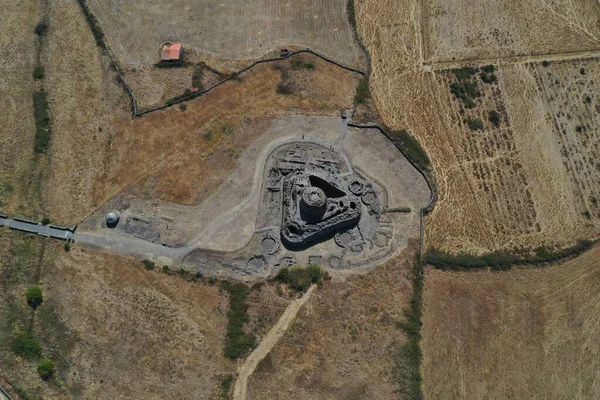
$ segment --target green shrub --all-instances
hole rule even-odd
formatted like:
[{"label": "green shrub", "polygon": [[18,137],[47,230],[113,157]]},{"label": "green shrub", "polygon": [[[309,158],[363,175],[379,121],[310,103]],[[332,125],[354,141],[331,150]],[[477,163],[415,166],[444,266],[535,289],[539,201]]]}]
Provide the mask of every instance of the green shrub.
[{"label": "green shrub", "polygon": [[493,110],[489,112],[488,119],[495,127],[499,127],[501,123],[502,119],[501,115],[498,111],[494,110]]},{"label": "green shrub", "polygon": [[68,242],[66,242],[63,247],[65,248],[63,249],[67,252],[69,252],[71,249],[71,244]]},{"label": "green shrub", "polygon": [[362,104],[370,97],[369,84],[368,76],[365,75],[359,82],[357,87],[356,90],[354,101],[357,104]]},{"label": "green shrub", "polygon": [[45,74],[45,70],[43,66],[36,66],[33,71],[33,75],[34,79],[39,80],[43,78]]},{"label": "green shrub", "polygon": [[41,225],[46,225],[50,224],[50,219],[48,217],[44,217],[41,222],[43,224]]},{"label": "green shrub", "polygon": [[481,72],[480,76],[483,82],[487,84],[493,83],[497,81],[497,76],[494,74],[488,74],[488,73],[484,71],[482,72]]},{"label": "green shrub", "polygon": [[291,288],[300,292],[305,292],[313,283],[321,286],[324,280],[329,280],[330,278],[329,274],[321,269],[318,265],[310,265],[305,268],[300,267],[282,268],[272,280],[287,284]]},{"label": "green shrub", "polygon": [[470,130],[474,131],[479,130],[483,130],[484,126],[483,127],[483,123],[480,118],[470,118],[466,121]]},{"label": "green shrub", "polygon": [[457,80],[462,81],[468,79],[469,79],[473,76],[478,72],[478,68],[467,67],[463,67],[463,68],[453,70],[452,72],[453,72]]},{"label": "green shrub", "polygon": [[203,138],[208,141],[212,139],[213,133],[212,135],[212,131],[208,131],[204,133]]},{"label": "green shrub", "polygon": [[51,131],[50,124],[50,118],[48,108],[47,94],[43,89],[33,93],[33,99],[35,122],[35,132],[34,151],[37,153],[44,153],[49,147]]},{"label": "green shrub", "polygon": [[41,37],[42,36],[47,32],[48,26],[46,22],[42,21],[37,24],[34,31],[35,31],[35,34]]},{"label": "green shrub", "polygon": [[229,292],[229,310],[227,313],[228,322],[226,339],[225,356],[231,359],[237,359],[245,355],[251,349],[255,347],[256,343],[254,336],[244,332],[243,327],[248,320],[247,310],[249,306],[247,302],[247,298],[250,292],[247,286],[241,283],[232,284],[225,282],[222,287]]},{"label": "green shrub", "polygon": [[37,285],[32,285],[27,288],[25,295],[27,299],[27,304],[31,307],[35,309],[42,304],[43,300],[42,290],[41,286]]},{"label": "green shrub", "polygon": [[12,351],[17,355],[29,360],[40,358],[42,350],[40,345],[34,338],[29,335],[24,333],[20,333],[16,338],[12,346]]},{"label": "green shrub", "polygon": [[481,68],[482,71],[488,74],[491,74],[496,71],[496,67],[494,65],[490,64],[482,67]]},{"label": "green shrub", "polygon": [[154,270],[156,265],[155,264],[155,263],[149,260],[143,260],[142,263],[145,269],[148,270]]},{"label": "green shrub", "polygon": [[85,0],[78,0],[84,14],[88,23],[89,24],[96,42],[99,47],[105,47],[104,40],[104,35],[99,25],[97,20],[88,7]]},{"label": "green shrub", "polygon": [[182,102],[179,106],[179,109],[182,111],[186,111],[187,109],[187,105],[183,103]]},{"label": "green shrub", "polygon": [[38,362],[38,364],[37,369],[38,373],[43,380],[47,380],[51,378],[53,376],[54,372],[55,365],[53,361],[49,359],[43,359]]},{"label": "green shrub", "polygon": [[228,374],[220,377],[221,398],[225,399],[229,398],[229,394],[234,380],[234,378],[232,374]]},{"label": "green shrub", "polygon": [[543,68],[544,67],[548,67],[550,66],[550,62],[546,60],[545,59],[542,63]]}]

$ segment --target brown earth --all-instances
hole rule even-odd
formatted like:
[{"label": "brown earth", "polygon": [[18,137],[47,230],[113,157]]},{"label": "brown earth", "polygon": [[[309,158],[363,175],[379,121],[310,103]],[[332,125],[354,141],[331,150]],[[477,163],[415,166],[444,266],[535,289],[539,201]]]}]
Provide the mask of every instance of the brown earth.
[{"label": "brown earth", "polygon": [[422,350],[423,354],[424,389],[425,399],[472,399],[476,398],[497,399],[517,398],[570,399],[591,399],[600,397],[600,347],[598,339],[598,328],[600,312],[600,247],[596,247],[579,257],[563,264],[540,268],[516,268],[507,272],[444,272],[434,269],[427,269],[425,280]]},{"label": "brown earth", "polygon": [[[560,158],[560,135],[551,125],[552,112],[542,104],[544,100],[526,68],[519,64],[502,66],[497,73],[498,84],[487,86],[478,81],[483,94],[474,111],[465,110],[449,90],[450,81],[447,72],[425,72],[422,63],[424,58],[421,46],[422,18],[419,2],[407,0],[400,3],[364,0],[356,2],[358,30],[371,54],[373,72],[370,81],[372,96],[384,123],[394,130],[408,129],[420,142],[431,158],[438,192],[438,201],[434,210],[425,220],[426,245],[453,251],[483,252],[498,249],[508,250],[541,246],[568,246],[579,239],[598,235],[598,230],[583,214],[588,208],[581,200],[575,177],[567,171]],[[502,127],[494,128],[487,120],[487,113],[493,109],[499,110],[504,114]],[[485,122],[483,131],[473,132],[465,125],[468,117],[479,117]]]},{"label": "brown earth", "polygon": [[323,287],[316,290],[300,311],[281,340],[260,364],[248,381],[248,399],[388,399],[398,398],[398,384],[393,377],[395,348],[405,342],[403,333],[395,324],[404,318],[403,311],[412,296],[412,285],[408,265],[410,257],[409,251],[405,251],[402,255],[367,274],[347,277],[344,281],[325,282]]}]

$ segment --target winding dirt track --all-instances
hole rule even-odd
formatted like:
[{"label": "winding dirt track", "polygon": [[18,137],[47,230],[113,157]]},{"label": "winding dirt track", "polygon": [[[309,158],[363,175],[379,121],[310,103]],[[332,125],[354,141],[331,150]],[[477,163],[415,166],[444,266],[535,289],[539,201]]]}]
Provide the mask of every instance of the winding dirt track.
[{"label": "winding dirt track", "polygon": [[267,334],[255,350],[251,353],[243,364],[238,368],[238,377],[235,384],[233,400],[245,400],[248,380],[258,365],[268,354],[283,336],[289,325],[293,321],[301,307],[305,304],[316,287],[313,284],[304,295],[300,298],[291,302],[275,325]]}]

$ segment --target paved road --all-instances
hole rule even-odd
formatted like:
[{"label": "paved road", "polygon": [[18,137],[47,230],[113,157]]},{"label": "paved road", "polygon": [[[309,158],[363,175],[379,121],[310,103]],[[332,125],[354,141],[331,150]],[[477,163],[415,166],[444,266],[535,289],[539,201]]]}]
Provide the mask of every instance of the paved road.
[{"label": "paved road", "polygon": [[39,223],[21,220],[11,219],[4,216],[0,216],[0,227],[7,226],[12,229],[18,230],[30,233],[37,234],[62,240],[72,240],[74,235],[73,231],[65,228],[58,227],[51,225],[43,225]]}]

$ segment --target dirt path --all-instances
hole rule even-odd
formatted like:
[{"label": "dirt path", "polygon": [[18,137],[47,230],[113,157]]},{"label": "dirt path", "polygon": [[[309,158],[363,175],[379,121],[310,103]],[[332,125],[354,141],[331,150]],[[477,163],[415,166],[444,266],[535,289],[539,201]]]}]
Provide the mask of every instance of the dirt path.
[{"label": "dirt path", "polygon": [[243,364],[238,368],[238,377],[235,384],[233,400],[245,400],[248,380],[258,365],[269,353],[282,337],[291,322],[295,317],[302,306],[308,299],[316,286],[312,285],[309,289],[302,297],[292,302],[286,309],[276,324],[267,334],[255,350],[249,356]]},{"label": "dirt path", "polygon": [[434,70],[441,70],[459,68],[469,65],[492,64],[511,64],[537,62],[550,61],[558,61],[578,59],[595,58],[600,57],[600,51],[575,51],[577,52],[535,55],[529,55],[506,57],[502,57],[494,59],[466,59],[454,61],[447,61],[437,62],[427,66]]}]

